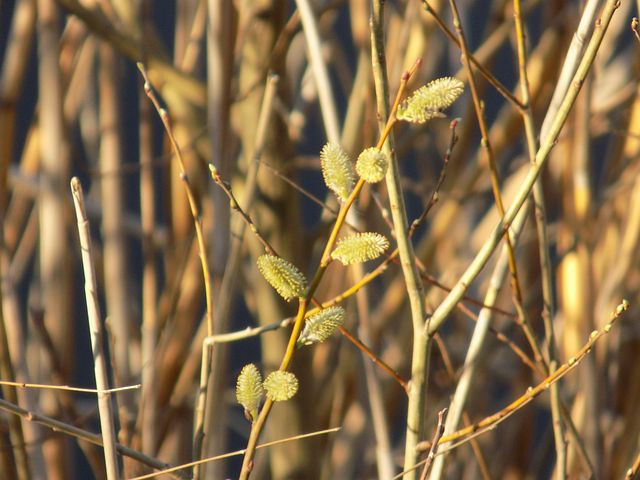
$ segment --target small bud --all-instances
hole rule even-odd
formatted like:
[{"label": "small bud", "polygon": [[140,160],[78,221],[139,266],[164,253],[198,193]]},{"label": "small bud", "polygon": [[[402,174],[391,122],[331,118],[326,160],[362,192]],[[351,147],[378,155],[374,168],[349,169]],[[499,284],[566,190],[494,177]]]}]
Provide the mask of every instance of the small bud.
[{"label": "small bud", "polygon": [[445,116],[439,111],[448,107],[462,94],[465,85],[458,79],[451,77],[444,77],[435,80],[417,90],[408,98],[398,106],[396,117],[400,120],[421,124],[433,118]]},{"label": "small bud", "polygon": [[356,170],[359,176],[368,183],[376,183],[383,180],[389,165],[389,161],[386,155],[375,147],[371,147],[366,149],[360,154],[356,163]]},{"label": "small bud", "polygon": [[275,402],[280,401],[285,401],[293,397],[296,393],[298,389],[298,380],[293,373],[278,370],[271,373],[264,381],[264,388],[268,397]]},{"label": "small bud", "polygon": [[332,306],[321,311],[309,317],[305,323],[304,329],[297,341],[297,346],[299,347],[316,343],[320,343],[328,339],[334,333],[337,328],[343,324],[346,313],[342,307],[338,306]]},{"label": "small bud", "polygon": [[268,282],[287,302],[293,298],[302,296],[306,288],[306,280],[303,274],[291,263],[279,257],[268,254],[260,256],[257,260],[257,265],[259,270],[263,276]]},{"label": "small bud", "polygon": [[629,302],[625,299],[623,299],[621,304],[618,305],[616,309],[616,315],[622,315],[629,307]]},{"label": "small bud", "polygon": [[246,364],[243,368],[238,377],[236,387],[236,397],[239,404],[243,406],[245,410],[250,416],[252,420],[257,418],[257,410],[262,398],[263,392],[262,378],[257,368],[254,364]]},{"label": "small bud", "polygon": [[339,260],[344,265],[349,265],[355,263],[359,263],[374,259],[381,255],[389,246],[389,242],[384,236],[377,233],[367,232],[360,233],[345,237],[338,241],[337,245],[331,255],[335,259]]},{"label": "small bud", "polygon": [[327,143],[323,148],[320,155],[323,177],[326,185],[343,201],[347,199],[353,187],[355,176],[353,172],[353,167],[349,158],[339,145],[332,143]]}]

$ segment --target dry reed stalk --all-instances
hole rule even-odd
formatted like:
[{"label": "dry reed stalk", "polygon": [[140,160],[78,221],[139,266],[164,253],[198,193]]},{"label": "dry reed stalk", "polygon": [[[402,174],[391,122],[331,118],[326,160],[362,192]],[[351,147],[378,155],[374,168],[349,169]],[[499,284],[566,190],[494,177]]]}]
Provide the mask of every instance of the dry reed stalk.
[{"label": "dry reed stalk", "polygon": [[[4,410],[31,422],[37,423],[55,431],[63,432],[73,438],[99,446],[103,446],[103,437],[99,434],[93,433],[70,424],[25,409],[4,400],[0,399],[0,409]],[[135,450],[120,444],[115,444],[118,452],[153,468],[160,469],[167,468],[167,464],[149,456],[146,456]],[[185,476],[180,478],[187,478]]]},{"label": "dry reed stalk", "polygon": [[[465,405],[469,399],[471,382],[477,377],[476,371],[479,366],[479,361],[491,320],[492,311],[484,307],[480,312],[464,361],[464,369],[461,375],[457,380],[454,393],[448,408],[448,412],[444,427],[444,436],[456,430],[462,416]],[[491,275],[490,283],[483,302],[485,305],[492,306],[496,303],[509,266],[509,249],[506,243]],[[516,244],[529,214],[529,209],[524,207],[517,217],[511,229],[511,234],[514,242]],[[431,469],[430,480],[438,480],[443,477],[445,464],[446,454],[443,454],[434,459]]]},{"label": "dry reed stalk", "polygon": [[[13,142],[15,130],[17,103],[27,66],[26,57],[34,39],[35,27],[35,6],[33,2],[23,1],[16,4],[0,75],[0,131],[5,132],[0,137],[0,213],[0,268],[2,279],[0,295],[0,367],[3,378],[12,379],[24,379],[28,377],[26,367],[24,334],[18,313],[18,300],[10,272],[10,250],[8,249],[6,231],[7,225],[13,230],[13,222],[7,223],[7,206],[9,202],[8,180],[10,164],[14,148]],[[3,470],[4,475],[22,479],[31,478],[31,471],[43,468],[41,451],[36,447],[27,452],[24,442],[31,442],[38,436],[38,430],[31,425],[23,425],[15,419],[9,419],[9,437],[14,445],[19,445],[12,454],[16,471],[5,462]],[[20,396],[3,387],[3,396],[10,401],[29,405],[34,406],[35,398],[28,393]]]},{"label": "dry reed stalk", "polygon": [[[140,125],[139,129],[140,145],[140,211],[142,231],[142,252],[143,258],[142,291],[141,365],[141,376],[143,390],[140,396],[139,413],[139,421],[137,431],[141,437],[141,451],[147,455],[154,455],[158,445],[159,430],[158,385],[158,375],[155,359],[157,353],[159,325],[158,318],[158,270],[156,266],[157,251],[153,241],[153,233],[156,227],[156,211],[155,204],[157,196],[154,178],[153,153],[152,108],[144,95],[142,83],[139,86],[139,97]],[[146,1],[141,4],[140,13],[144,35],[149,31],[150,2]],[[143,42],[143,56],[146,57],[146,50]]]},{"label": "dry reed stalk", "polygon": [[[146,94],[153,104],[162,122],[176,157],[180,180],[183,184],[196,234],[198,254],[203,275],[206,304],[206,318],[207,331],[210,336],[214,330],[214,319],[212,281],[200,210],[195,197],[192,185],[187,175],[186,168],[182,153],[172,127],[167,111],[160,107],[159,101],[152,90],[145,70],[141,63],[137,65],[145,81],[144,89]],[[204,413],[201,407],[196,413],[194,429],[194,446],[193,450],[196,455],[200,452],[204,429]],[[209,385],[205,381],[201,386],[200,397],[204,399],[198,402],[199,407],[205,404]],[[204,372],[210,366],[203,366]]]},{"label": "dry reed stalk", "polygon": [[[374,368],[364,351],[362,357],[366,383],[368,401],[371,414],[375,439],[376,464],[377,468],[377,478],[384,480],[390,479],[393,475],[395,470],[390,439],[389,425],[384,407],[384,397],[382,393],[382,386]],[[358,337],[368,344],[372,343],[369,306],[371,302],[366,286],[358,291],[356,298],[359,324],[358,331]],[[361,264],[352,265],[352,277],[356,281],[364,276],[364,269]]]},{"label": "dry reed stalk", "polygon": [[[222,192],[229,198],[229,204],[236,215],[231,224],[232,235],[229,255],[220,284],[216,309],[216,317],[218,321],[218,331],[226,331],[231,321],[232,302],[237,284],[242,257],[242,247],[247,226],[254,231],[258,231],[245,212],[251,209],[257,193],[257,181],[260,159],[264,150],[273,110],[274,101],[277,93],[278,77],[271,74],[267,79],[258,119],[257,134],[253,148],[248,159],[248,167],[244,187],[243,197],[239,204],[229,189]],[[223,398],[212,395],[207,400],[206,410],[210,432],[205,441],[204,452],[208,454],[223,450],[225,422],[221,421],[221,416],[213,414],[223,408]],[[228,363],[228,353],[224,346],[218,345],[211,354],[210,371],[204,369],[206,364],[202,363],[202,372],[206,371],[206,375],[213,391],[218,391],[223,388],[226,367]],[[202,342],[203,348],[210,348],[217,343],[215,335]],[[198,341],[204,332],[201,327],[194,337],[194,343]],[[180,375],[187,373],[186,378],[192,378],[186,365]],[[265,240],[266,249],[274,250]],[[224,187],[224,183],[216,182],[220,186]]]},{"label": "dry reed stalk", "polygon": [[[72,371],[72,341],[74,337],[72,325],[68,320],[70,316],[70,270],[72,263],[69,256],[65,218],[69,218],[67,184],[69,177],[68,147],[64,132],[62,94],[59,63],[60,59],[58,23],[59,15],[57,4],[52,0],[37,0],[37,22],[39,59],[38,72],[40,109],[39,113],[40,141],[40,187],[38,201],[40,239],[46,239],[39,242],[39,272],[42,289],[42,305],[45,310],[45,324],[52,337],[56,349],[62,357],[61,361],[65,377]],[[45,441],[44,448],[47,471],[62,478],[68,475],[69,467],[68,441],[58,438]],[[41,407],[46,412],[53,412],[57,408],[55,399],[49,394],[41,396]]]},{"label": "dry reed stalk", "polygon": [[[270,58],[280,33],[286,22],[288,13],[282,3],[262,0],[252,5],[244,4],[238,11],[237,61],[239,62],[237,91],[242,99],[232,110],[232,125],[244,152],[252,152],[258,133],[258,116],[264,96],[263,87],[267,70],[271,67],[276,74],[289,72],[282,58],[277,61]],[[263,168],[257,174],[257,193],[252,212],[252,217],[269,243],[284,257],[297,262],[309,259],[303,253],[301,219],[296,196],[283,182],[276,181]],[[263,325],[292,314],[291,308],[284,305],[281,299],[257,272],[255,268],[245,276],[246,286],[240,292],[252,311],[257,323]],[[261,455],[269,455],[269,467],[273,476],[282,477],[311,474],[314,469],[315,456],[301,445],[293,444],[285,448],[278,446]],[[281,404],[272,412],[266,434],[273,439],[294,436],[313,426],[301,412],[305,409],[302,397],[294,397],[293,401]],[[280,169],[289,168],[294,151],[294,144],[289,136],[286,116],[274,115],[268,128],[262,159]],[[289,332],[278,332],[267,338],[261,337],[262,363],[269,368],[278,368],[289,339]],[[263,243],[254,238],[249,238],[247,243],[248,253],[245,258],[255,265],[255,259],[264,252]],[[297,366],[299,376],[309,376],[311,371],[308,356],[302,355]],[[279,81],[278,96],[286,103],[292,101],[286,88]],[[257,16],[254,9],[268,9],[273,13],[268,17]]]},{"label": "dry reed stalk", "polygon": [[[127,281],[130,266],[127,243],[124,230],[125,185],[122,175],[112,174],[101,177],[100,190],[102,202],[102,231],[104,240],[103,251],[104,286],[106,299],[106,310],[113,339],[112,359],[116,373],[115,377],[123,386],[132,383],[133,376],[130,353],[132,343],[131,328],[132,323],[130,286]],[[115,53],[109,45],[104,44],[100,47],[99,54],[100,63],[98,75],[99,89],[99,110],[100,140],[99,161],[101,172],[119,172],[123,164],[121,128],[122,122],[118,100],[122,96],[118,78],[119,64]],[[133,434],[132,423],[134,417],[133,394],[125,394],[118,396],[121,442],[129,445]],[[125,475],[129,475],[126,467]]]},{"label": "dry reed stalk", "polygon": [[[17,446],[14,450],[12,459],[15,464],[15,471],[6,469],[4,474],[15,477],[21,480],[25,480],[30,479],[32,474],[27,453],[25,440],[22,423],[18,418],[13,416],[9,418],[9,438],[12,444]],[[0,375],[5,379],[12,381],[14,378],[14,370],[10,354],[4,310],[5,311],[4,292],[0,292]],[[12,403],[17,404],[17,393],[14,389],[3,384],[2,387],[3,397]],[[0,261],[4,260],[5,254],[4,249],[0,249]],[[2,214],[0,214],[0,221],[2,221]],[[0,236],[2,233],[2,228],[0,228]],[[2,269],[0,265],[0,273]]]},{"label": "dry reed stalk", "polygon": [[[504,217],[505,211],[501,194],[497,167],[494,150],[490,142],[486,120],[472,68],[466,40],[455,0],[450,0],[449,4],[453,15],[453,21],[458,39],[458,45],[462,53],[462,62],[467,72],[467,77],[471,93],[475,115],[478,121],[481,137],[481,149],[490,174],[491,187],[495,203],[499,216]],[[510,281],[513,297],[513,303],[518,315],[518,323],[522,328],[536,360],[541,361],[542,356],[530,324],[530,322],[522,305],[523,300],[514,248],[510,233],[505,234],[505,242],[507,246],[509,262]]]},{"label": "dry reed stalk", "polygon": [[[231,175],[233,168],[230,145],[231,139],[230,111],[232,103],[231,83],[234,58],[235,28],[235,10],[229,2],[208,1],[201,1],[203,22],[206,27],[207,115],[208,135],[210,139],[209,162],[227,177]],[[210,258],[214,282],[218,294],[225,275],[230,253],[230,209],[224,194],[212,185],[208,185],[208,196],[212,204],[213,223],[208,235],[210,246]],[[203,458],[227,449],[226,420],[216,413],[222,407],[220,397],[211,395],[205,396],[201,394],[196,404],[196,419],[201,414],[203,423],[202,440],[194,442],[194,459]],[[213,343],[203,341],[201,345],[202,355],[200,392],[217,392],[222,388],[227,364],[225,353],[214,347]],[[193,479],[224,476],[224,472],[217,464],[208,466],[195,466]],[[218,320],[215,332],[208,328],[208,336],[227,329],[228,317],[224,315],[223,320],[216,314]]]},{"label": "dry reed stalk", "polygon": [[[83,21],[91,31],[109,43],[117,51],[122,55],[132,61],[139,61],[141,57],[137,42],[117,29],[98,12],[90,10],[76,0],[56,0],[63,8]],[[160,88],[164,97],[172,91],[195,105],[202,105],[206,97],[204,86],[192,77],[181,72],[160,56],[152,55],[149,59],[149,70],[153,84]]]},{"label": "dry reed stalk", "polygon": [[104,339],[99,308],[96,277],[92,255],[91,236],[84,206],[82,186],[75,176],[71,181],[71,187],[77,218],[85,281],[85,289],[87,308],[87,314],[93,355],[96,386],[98,390],[98,403],[107,477],[110,480],[120,479],[117,458],[115,422],[111,402],[111,393],[107,392],[109,385],[107,373],[107,360],[104,348]]},{"label": "dry reed stalk", "polygon": [[[536,229],[540,262],[543,306],[542,313],[545,331],[546,374],[551,373],[557,368],[556,351],[556,343],[553,322],[556,310],[553,294],[553,286],[552,265],[550,256],[549,237],[547,227],[548,222],[542,182],[539,178],[534,184],[533,193],[536,223]],[[534,119],[531,104],[531,97],[527,67],[526,33],[522,16],[520,1],[514,0],[514,14],[522,101],[526,107],[522,112],[522,116],[527,143],[527,150],[530,162],[535,162],[535,156],[538,146],[535,134]],[[561,410],[560,387],[557,383],[552,386],[550,399],[553,421],[553,426],[556,455],[556,479],[561,480],[566,477],[566,465],[567,445],[564,434],[565,430]]]}]

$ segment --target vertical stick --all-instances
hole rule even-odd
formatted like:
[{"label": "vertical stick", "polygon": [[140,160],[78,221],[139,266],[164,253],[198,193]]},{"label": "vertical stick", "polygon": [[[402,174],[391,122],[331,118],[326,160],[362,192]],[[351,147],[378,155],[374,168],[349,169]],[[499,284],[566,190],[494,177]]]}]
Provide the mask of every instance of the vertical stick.
[{"label": "vertical stick", "polygon": [[[142,330],[141,334],[142,356],[142,378],[143,392],[141,396],[140,410],[142,415],[142,451],[148,455],[155,455],[157,436],[157,377],[154,359],[154,355],[156,351],[158,331],[157,320],[157,296],[158,284],[155,258],[156,252],[153,236],[155,225],[155,192],[153,166],[153,146],[151,118],[152,112],[151,106],[140,88],[140,115],[141,119],[139,128],[140,142],[140,202],[142,229],[143,275],[142,282]],[[150,2],[144,2],[146,10]]]},{"label": "vertical stick", "polygon": [[[51,334],[56,350],[60,356],[64,375],[68,376],[73,366],[72,351],[73,328],[70,320],[70,284],[72,259],[69,253],[65,217],[68,212],[68,151],[64,130],[63,107],[63,89],[59,64],[60,52],[59,15],[57,3],[53,0],[38,0],[37,5],[39,109],[38,121],[40,136],[39,192],[38,199],[39,227],[39,273],[42,290],[42,305],[46,307],[44,311],[44,320],[46,328]],[[53,477],[66,478],[70,472],[69,439],[54,438],[44,442],[43,447],[48,473]],[[48,413],[54,412],[58,405],[51,392],[44,392],[41,396],[41,406]],[[47,375],[49,369],[45,369],[42,375]]]},{"label": "vertical stick", "polygon": [[103,334],[98,303],[95,273],[91,255],[91,241],[88,221],[84,207],[84,201],[82,187],[76,176],[71,179],[71,187],[76,213],[85,281],[85,291],[87,307],[87,313],[94,360],[94,370],[96,382],[99,412],[107,474],[108,480],[115,480],[119,479],[118,472],[116,450],[116,436],[112,410],[110,400],[111,394],[105,392],[109,387],[105,355],[103,345]]},{"label": "vertical stick", "polygon": [[[396,238],[411,311],[413,328],[413,345],[411,367],[411,376],[406,427],[404,470],[409,472],[404,477],[409,478],[417,478],[420,472],[411,469],[418,462],[417,444],[424,436],[424,409],[431,342],[423,333],[426,314],[425,310],[423,286],[418,271],[413,247],[408,236],[408,226],[405,206],[396,157],[393,148],[393,137],[389,135],[388,141],[384,143],[383,149],[390,159],[386,182]],[[383,16],[383,1],[375,0],[372,3],[371,29],[372,59],[380,129],[382,130],[390,114],[388,85],[384,47]]]},{"label": "vertical stick", "polygon": [[[539,362],[545,367],[545,373],[551,373],[557,368],[555,338],[553,327],[555,308],[553,293],[553,274],[550,256],[547,228],[547,217],[542,182],[538,178],[533,187],[533,193],[535,209],[537,235],[540,260],[543,301],[543,310],[542,315],[545,328],[547,362],[548,369],[544,361]],[[527,54],[525,42],[526,35],[522,15],[520,1],[514,0],[514,13],[522,103],[527,107],[521,111],[523,119],[529,157],[531,164],[535,166],[535,157],[538,146],[536,140],[532,108],[530,104],[531,98],[527,73]],[[566,462],[567,446],[564,437],[564,427],[561,410],[559,382],[551,385],[551,406],[553,421],[554,438],[556,450],[556,478],[560,480],[566,478]]]},{"label": "vertical stick", "polygon": [[[127,241],[124,230],[125,190],[121,173],[122,161],[122,141],[119,127],[122,123],[118,103],[121,93],[118,84],[118,60],[112,47],[106,44],[101,44],[99,52],[99,117],[101,133],[99,155],[100,168],[103,173],[101,177],[102,222],[104,267],[104,281],[107,315],[112,326],[113,346],[111,354],[117,374],[114,378],[123,385],[130,385],[132,376],[129,351],[131,344],[130,327],[132,319],[130,311],[131,297],[127,280],[130,265],[127,258]],[[118,397],[121,426],[121,439],[126,445],[133,434],[130,421],[133,416],[133,392],[122,392]]]}]

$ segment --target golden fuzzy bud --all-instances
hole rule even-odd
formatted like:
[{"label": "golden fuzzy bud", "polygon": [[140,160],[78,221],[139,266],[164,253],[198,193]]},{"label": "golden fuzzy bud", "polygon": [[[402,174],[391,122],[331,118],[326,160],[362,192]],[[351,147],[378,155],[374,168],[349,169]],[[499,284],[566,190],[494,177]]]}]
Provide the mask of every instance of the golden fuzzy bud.
[{"label": "golden fuzzy bud", "polygon": [[389,165],[389,160],[386,155],[375,147],[371,147],[366,149],[360,154],[356,163],[356,170],[359,176],[368,183],[377,183],[384,179],[386,173]]},{"label": "golden fuzzy bud", "polygon": [[279,257],[268,254],[260,256],[257,260],[257,265],[259,270],[263,276],[276,290],[284,299],[288,301],[293,298],[303,296],[306,288],[306,278],[293,264]]},{"label": "golden fuzzy bud", "polygon": [[338,241],[335,250],[331,253],[332,258],[339,260],[344,265],[349,265],[355,263],[359,263],[374,259],[380,256],[389,246],[389,242],[383,235],[371,232],[353,234],[343,238]]},{"label": "golden fuzzy bud", "polygon": [[239,404],[242,405],[250,417],[252,421],[257,417],[258,408],[262,398],[263,392],[262,378],[260,373],[254,364],[247,364],[242,369],[237,379],[236,388],[236,397]]},{"label": "golden fuzzy bud", "polygon": [[297,346],[310,345],[316,343],[320,343],[328,339],[334,333],[337,328],[343,324],[346,313],[342,307],[338,306],[333,306],[322,310],[311,316],[306,320],[304,328],[297,341]]},{"label": "golden fuzzy bud", "polygon": [[343,202],[347,199],[354,185],[355,177],[352,164],[348,156],[339,145],[332,143],[327,143],[323,148],[320,154],[322,172],[325,183]]},{"label": "golden fuzzy bud", "polygon": [[451,77],[444,77],[433,81],[415,91],[412,95],[399,105],[396,115],[397,119],[420,124],[433,118],[445,116],[439,111],[448,107],[462,94],[465,85],[458,79]]},{"label": "golden fuzzy bud", "polygon": [[288,400],[294,396],[298,389],[298,380],[294,374],[290,372],[282,371],[278,370],[271,373],[264,381],[264,388],[268,397],[273,401],[284,401]]}]

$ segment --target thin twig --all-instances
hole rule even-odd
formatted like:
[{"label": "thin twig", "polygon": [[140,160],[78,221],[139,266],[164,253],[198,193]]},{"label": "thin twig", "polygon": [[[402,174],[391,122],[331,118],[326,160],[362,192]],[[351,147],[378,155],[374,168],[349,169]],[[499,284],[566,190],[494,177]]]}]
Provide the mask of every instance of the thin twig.
[{"label": "thin twig", "polygon": [[397,381],[407,393],[409,390],[409,386],[407,381],[405,380],[394,370],[380,358],[375,355],[369,348],[354,336],[344,327],[340,325],[339,330],[343,336],[353,343],[369,358],[384,371]]},{"label": "thin twig", "polygon": [[630,27],[634,35],[640,44],[640,35],[638,31],[639,27],[639,22],[637,17],[633,17],[633,18],[630,24]]},{"label": "thin twig", "polygon": [[287,327],[293,323],[294,318],[290,317],[283,320],[266,325],[252,328],[248,327],[242,330],[222,334],[218,334],[211,337],[212,341],[216,343],[229,343],[254,337],[269,331],[273,331],[278,329]]},{"label": "thin twig", "polygon": [[[478,70],[485,78],[501,95],[517,108],[520,109],[524,108],[524,105],[489,71],[479,62],[477,60],[471,53],[467,52],[469,60],[475,65]],[[437,13],[435,9],[430,5],[428,1],[423,0],[425,11],[432,15],[437,24],[441,29],[454,43],[459,48],[461,48],[461,44],[459,39],[456,36],[447,26]]]},{"label": "thin twig", "polygon": [[640,453],[638,453],[637,457],[636,457],[632,466],[627,471],[625,475],[625,480],[636,480],[639,472],[640,472]]},{"label": "thin twig", "polygon": [[[29,410],[20,407],[4,400],[0,398],[0,409],[19,416],[28,421],[37,423],[47,427],[56,432],[60,432],[83,441],[99,446],[103,446],[103,439],[101,435],[79,428],[75,426]],[[169,467],[166,463],[152,457],[145,455],[138,451],[118,443],[116,443],[116,448],[118,452],[143,464],[156,469],[163,469]]]},{"label": "thin twig", "polygon": [[619,7],[619,2],[615,0],[608,0],[600,19],[596,25],[596,29],[567,93],[553,120],[549,133],[537,151],[535,166],[531,167],[528,173],[504,217],[496,226],[474,259],[453,288],[450,293],[436,309],[425,325],[425,333],[431,336],[439,329],[455,306],[466,292],[470,284],[478,275],[498,245],[502,237],[506,232],[531,191],[536,180],[546,162],[579,92],[584,79],[588,73],[615,11]]},{"label": "thin twig", "polygon": [[266,161],[261,160],[261,164],[268,168],[270,172],[282,180],[296,190],[311,200],[318,205],[324,210],[330,212],[334,217],[338,215],[338,211],[316,196],[296,183],[272,165]]},{"label": "thin twig", "polygon": [[[458,10],[456,0],[449,0],[453,16],[453,22],[458,38],[458,45],[462,52],[462,61],[466,70],[474,108],[482,139],[481,146],[489,168],[492,191],[499,216],[504,217],[505,211],[501,195],[497,167],[492,147],[490,142],[489,133],[485,118],[484,111],[479,95],[470,61],[470,54],[468,50],[466,40]],[[534,354],[534,358],[538,361],[541,357],[540,350],[522,304],[522,290],[519,282],[516,258],[511,235],[507,232],[505,238],[508,254],[510,278],[510,283],[512,290],[513,302],[518,313],[518,322],[521,326]]]},{"label": "thin twig", "polygon": [[211,277],[208,263],[206,246],[202,224],[202,220],[199,208],[189,180],[186,171],[186,167],[182,155],[180,147],[175,138],[171,125],[171,121],[167,110],[161,107],[158,99],[153,90],[148,78],[146,70],[142,63],[138,63],[137,66],[144,79],[144,91],[153,104],[163,124],[166,133],[170,141],[178,162],[180,173],[180,177],[184,186],[195,228],[198,245],[199,255],[201,263],[204,280],[206,303],[207,327],[209,336],[213,334],[214,325],[213,306],[211,286]]},{"label": "thin twig", "polygon": [[262,244],[266,252],[272,255],[279,256],[274,248],[259,231],[251,218],[239,204],[233,192],[229,183],[223,179],[214,165],[210,163],[208,166],[212,180],[221,188],[229,199],[230,208],[234,210],[242,219]]},{"label": "thin twig", "polygon": [[[455,386],[455,390],[449,405],[449,414],[446,420],[445,435],[453,432],[458,426],[467,402],[472,383],[475,378],[480,356],[491,321],[492,311],[484,308],[480,313],[471,338],[465,357],[463,371]],[[496,302],[508,270],[509,249],[505,243],[498,261],[494,267],[484,299],[485,304],[492,305]],[[512,227],[514,242],[519,238],[529,213],[526,209],[522,209]],[[434,462],[430,478],[436,480],[443,478],[446,455],[440,455]]]},{"label": "thin twig", "polygon": [[[175,467],[167,468],[153,473],[132,478],[128,480],[142,480],[177,471],[178,470],[195,466],[244,454],[247,450],[243,449],[199,460],[179,465]],[[298,435],[283,439],[266,442],[256,446],[256,450],[295,441],[336,432],[340,431],[341,427],[336,427],[327,429],[305,434]]]},{"label": "thin twig", "polygon": [[96,277],[92,258],[91,241],[89,225],[84,208],[84,199],[81,185],[76,176],[71,179],[71,187],[77,219],[85,280],[85,289],[87,308],[87,315],[93,354],[95,379],[98,390],[98,404],[103,443],[107,477],[110,480],[115,480],[119,478],[116,443],[116,435],[114,423],[114,416],[111,405],[111,398],[107,373],[107,361],[104,349],[103,340],[104,340],[98,301]]},{"label": "thin twig", "polygon": [[439,191],[446,178],[446,171],[454,148],[458,140],[458,136],[456,134],[456,128],[460,120],[459,117],[451,121],[449,125],[450,132],[450,137],[449,144],[443,159],[443,165],[430,198],[426,206],[418,217],[412,221],[411,225],[408,232],[408,236],[412,237],[416,230],[424,221],[432,208],[437,202],[439,198]]},{"label": "thin twig", "polygon": [[[179,166],[180,176],[184,186],[195,229],[199,255],[204,282],[206,309],[206,321],[208,337],[214,333],[214,312],[212,286],[212,281],[201,215],[199,207],[186,172],[186,168],[181,151],[173,132],[169,115],[167,111],[161,107],[159,101],[150,84],[144,65],[140,61],[137,65],[144,79],[144,91],[153,104],[162,122],[175,154]],[[201,450],[203,437],[202,433],[204,429],[204,408],[198,408],[206,403],[206,397],[208,393],[207,384],[200,384],[205,389],[200,391],[194,426],[194,446],[193,450],[197,455]],[[203,368],[210,368],[206,364]]]},{"label": "thin twig", "polygon": [[[543,367],[546,375],[551,372],[557,367],[555,350],[556,350],[553,322],[555,311],[553,292],[553,275],[548,243],[546,210],[542,183],[539,178],[534,184],[533,191],[537,236],[541,270],[543,305],[542,315],[545,328],[547,364],[541,356],[540,363]],[[535,153],[537,149],[537,142],[535,134],[533,114],[530,102],[530,93],[527,72],[527,55],[525,43],[525,33],[522,16],[520,0],[513,0],[519,72],[522,100],[526,108],[521,110],[527,143],[529,159],[532,165],[535,161]],[[564,436],[564,429],[560,404],[560,391],[558,383],[553,383],[550,396],[556,454],[556,476],[558,480],[564,480],[566,476],[566,464],[567,446]]]},{"label": "thin twig", "polygon": [[323,59],[319,34],[316,20],[308,0],[296,0],[297,10],[299,12],[304,34],[307,44],[307,49],[314,78],[317,86],[319,102],[321,109],[322,116],[328,141],[337,143],[340,139],[338,118],[335,99],[333,95],[330,81],[325,61]]},{"label": "thin twig", "polygon": [[123,391],[139,389],[142,386],[139,384],[108,389],[103,391],[96,389],[76,387],[65,385],[52,385],[28,383],[5,381],[0,381],[0,385],[6,385],[21,388],[44,389],[72,391],[86,393],[115,393]]},{"label": "thin twig", "polygon": [[[528,404],[541,394],[549,389],[552,384],[558,381],[576,368],[586,357],[599,339],[608,334],[616,322],[629,309],[629,303],[624,299],[611,314],[610,321],[599,330],[595,330],[589,335],[589,339],[581,349],[565,363],[534,387],[529,387],[521,396],[499,411],[475,423],[448,435],[444,435],[439,439],[439,443],[443,444],[455,441],[457,442],[439,451],[437,455],[441,455],[460,446],[478,436],[494,429],[505,420]],[[427,460],[424,460],[404,471],[395,478],[399,478],[422,465]]]},{"label": "thin twig", "polygon": [[420,476],[420,480],[426,480],[429,471],[431,467],[433,461],[438,451],[439,441],[442,436],[444,432],[444,421],[446,417],[448,409],[445,408],[438,412],[438,419],[435,433],[431,442],[431,446],[424,465],[423,468],[422,473]]},{"label": "thin twig", "polygon": [[447,448],[447,450],[455,448],[469,440],[470,435],[476,435],[490,430],[530,402],[543,392],[549,389],[552,384],[558,381],[575,368],[583,361],[599,339],[608,334],[615,323],[629,309],[629,303],[624,299],[611,314],[610,321],[600,329],[592,331],[585,345],[565,363],[534,387],[529,387],[526,392],[500,411],[470,426],[444,436],[440,440],[440,444],[463,439],[462,441]]}]

